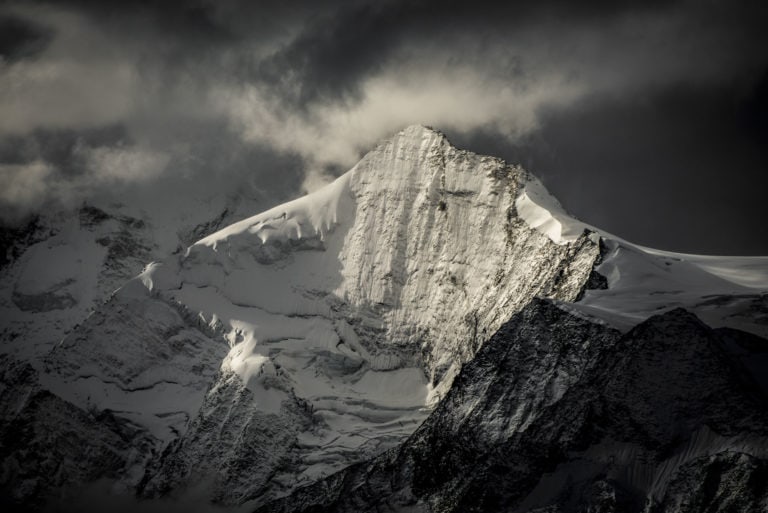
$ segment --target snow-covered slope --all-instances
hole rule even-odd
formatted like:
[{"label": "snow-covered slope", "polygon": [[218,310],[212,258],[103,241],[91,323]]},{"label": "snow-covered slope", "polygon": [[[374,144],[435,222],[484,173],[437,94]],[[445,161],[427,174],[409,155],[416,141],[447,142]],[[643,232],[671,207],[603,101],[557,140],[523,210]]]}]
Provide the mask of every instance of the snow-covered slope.
[{"label": "snow-covered slope", "polygon": [[184,196],[168,198],[149,197],[160,193],[143,189],[127,193],[118,198],[103,197],[76,208],[53,210],[37,215],[22,227],[0,229],[0,354],[9,354],[24,360],[35,361],[46,353],[115,291],[138,273],[149,261],[162,259],[175,251],[179,251],[205,234],[257,209],[263,203],[256,199],[252,190],[237,194],[227,194],[220,191],[202,191],[188,186]]},{"label": "snow-covered slope", "polygon": [[640,246],[582,222],[568,215],[537,179],[529,175],[528,179],[516,201],[518,211],[525,222],[560,244],[572,241],[585,229],[596,232],[601,236],[603,247],[601,262],[596,271],[605,278],[607,287],[590,290],[573,307],[583,313],[603,319],[622,329],[628,329],[650,316],[669,309],[683,307],[692,311],[713,327],[728,326],[748,331],[768,338],[768,257],[711,256],[675,253]]},{"label": "snow-covered slope", "polygon": [[121,215],[109,215],[104,211],[91,206],[86,206],[73,213],[39,217],[16,236],[7,250],[18,254],[9,256],[0,276],[0,315],[3,320],[0,353],[12,354],[25,359],[33,359],[48,352],[67,333],[105,298],[141,268],[143,262],[153,254],[151,236],[145,223],[139,219]]}]

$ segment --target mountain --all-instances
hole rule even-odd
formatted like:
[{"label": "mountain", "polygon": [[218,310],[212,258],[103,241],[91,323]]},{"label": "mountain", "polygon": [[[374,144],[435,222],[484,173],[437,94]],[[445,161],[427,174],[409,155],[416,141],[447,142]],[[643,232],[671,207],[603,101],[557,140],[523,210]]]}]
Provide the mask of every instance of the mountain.
[{"label": "mountain", "polygon": [[19,227],[0,227],[0,317],[3,321],[0,331],[0,354],[8,354],[23,359],[36,359],[46,354],[117,289],[141,271],[148,262],[160,259],[193,243],[203,235],[223,226],[263,203],[249,190],[236,195],[210,191],[203,192],[185,189],[185,198],[154,198],[159,193],[147,194],[147,190],[133,191],[120,198],[105,197],[73,208],[58,208],[36,215]]},{"label": "mountain", "polygon": [[[147,500],[204,491],[202,500],[224,505],[300,510],[307,490],[330,489],[367,465],[403,474],[381,458],[417,453],[412,444],[426,429],[447,439],[419,456],[436,475],[455,449],[483,455],[503,444],[507,457],[535,447],[570,447],[570,441],[553,440],[561,426],[541,424],[557,406],[582,416],[579,404],[600,391],[617,372],[628,379],[631,363],[617,364],[611,358],[629,358],[633,326],[662,311],[684,307],[718,330],[691,321],[679,337],[684,350],[708,333],[731,364],[760,378],[768,316],[768,257],[706,257],[666,253],[639,247],[569,217],[535,177],[498,159],[458,150],[438,131],[414,125],[369,152],[354,168],[321,190],[226,227],[157,262],[153,262],[96,308],[51,349],[20,332],[8,347],[37,349],[6,351],[0,358],[0,482],[11,504],[37,508],[56,498],[66,501],[100,479],[108,479],[111,492]],[[71,309],[71,282],[58,276],[44,281],[53,287],[25,287],[22,301],[48,312]],[[456,397],[489,402],[467,425],[491,438],[474,447],[468,433],[441,418],[463,419],[470,407]],[[518,341],[506,367],[495,369],[484,353]],[[414,504],[445,504],[453,490],[435,485]],[[455,479],[486,471],[455,456]],[[142,258],[141,244],[127,243],[122,262]],[[541,478],[542,462],[532,462],[524,482]],[[595,417],[562,427],[591,430]],[[689,369],[679,362],[663,372],[685,376]],[[194,232],[220,224],[227,216],[214,217]],[[53,317],[29,315],[49,330]],[[513,442],[533,429],[540,440]],[[485,395],[506,398],[493,407]],[[729,409],[739,423],[745,409]],[[406,472],[407,479],[437,479]],[[759,400],[744,408],[760,413]],[[333,503],[316,494],[322,508]],[[710,385],[697,382],[701,394]],[[395,487],[391,493],[412,493]]]},{"label": "mountain", "polygon": [[501,328],[463,369],[446,398],[406,442],[370,461],[353,465],[337,474],[257,510],[261,512],[441,511],[576,512],[764,511],[768,503],[768,414],[765,394],[723,350],[720,336],[682,308],[651,317],[622,336],[618,331],[577,318],[545,300],[535,300]]}]

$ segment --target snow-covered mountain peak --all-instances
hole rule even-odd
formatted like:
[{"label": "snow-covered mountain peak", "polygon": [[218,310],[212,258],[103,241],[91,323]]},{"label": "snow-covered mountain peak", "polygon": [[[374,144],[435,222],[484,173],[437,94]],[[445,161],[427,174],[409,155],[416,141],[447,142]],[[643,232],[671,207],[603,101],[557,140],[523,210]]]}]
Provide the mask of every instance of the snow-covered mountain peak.
[{"label": "snow-covered mountain peak", "polygon": [[[432,129],[421,125],[413,125],[401,131],[366,155],[359,164],[343,175],[320,189],[299,198],[238,222],[200,240],[189,250],[193,252],[200,246],[211,247],[215,252],[221,243],[226,244],[229,249],[239,238],[255,236],[262,245],[278,245],[304,239],[318,239],[322,241],[327,233],[344,220],[339,218],[340,209],[344,208],[344,200],[351,194],[350,185],[362,182],[375,184],[373,180],[357,179],[356,175],[367,167],[365,162],[390,157],[394,160],[400,158],[405,159],[430,153],[436,155],[448,148],[454,149],[443,134]],[[417,173],[428,170],[426,166],[411,166],[407,168],[400,167],[391,169],[393,175],[400,173],[405,169],[410,172]],[[394,187],[408,183],[394,175]],[[379,184],[383,187],[388,186],[386,182]]]},{"label": "snow-covered mountain peak", "polygon": [[[557,243],[518,216],[516,201],[530,177],[520,168],[453,147],[441,133],[416,125],[403,130],[368,153],[356,166],[325,188],[236,223],[198,241],[185,252],[149,266],[61,344],[48,360],[45,385],[78,407],[114,411],[151,436],[168,455],[143,477],[142,490],[151,496],[221,468],[236,468],[240,458],[263,461],[263,470],[255,476],[220,474],[213,486],[232,503],[256,494],[279,495],[283,482],[295,487],[398,443],[413,430],[451,385],[459,369],[500,325],[537,295],[572,302],[581,292],[600,254],[598,240],[585,235]],[[276,429],[285,440],[275,450]],[[234,434],[230,442],[223,442],[221,432]]]},{"label": "snow-covered mountain peak", "polygon": [[[507,278],[529,290],[522,297],[551,292],[552,283],[523,285],[538,266],[551,264],[545,256],[530,254],[517,259],[530,262],[530,268],[506,269],[506,261],[516,249],[510,240],[512,230],[522,229],[543,248],[552,245],[539,234],[534,223],[521,222],[514,212],[527,182],[538,187],[539,197],[547,197],[543,187],[525,172],[496,158],[480,156],[454,148],[441,133],[418,125],[403,130],[366,155],[353,169],[322,189],[216,232],[192,246],[180,263],[181,283],[192,284],[199,288],[213,286],[217,292],[235,303],[292,315],[315,315],[329,308],[343,310],[342,317],[371,317],[385,334],[363,335],[363,344],[373,356],[386,354],[385,361],[423,365],[423,348],[429,346],[427,370],[433,385],[441,381],[443,369],[456,364],[455,354],[431,348],[441,345],[448,326],[467,323],[459,319],[492,289],[503,290]],[[490,329],[501,320],[491,303],[478,311],[482,314],[472,329]],[[505,298],[500,302],[513,310],[521,306],[517,299]],[[579,237],[568,233],[557,244],[575,243]],[[426,297],[439,300],[446,308],[427,305]],[[596,238],[588,243],[596,255]],[[556,249],[562,259],[568,249]],[[398,347],[396,357],[390,354],[393,345]],[[572,294],[578,293],[578,286],[571,286]]]},{"label": "snow-covered mountain peak", "polygon": [[[162,495],[210,477],[213,498],[234,505],[255,498],[264,502],[395,445],[412,433],[449,389],[460,369],[506,321],[537,297],[554,298],[562,308],[603,319],[623,329],[668,307],[687,306],[731,323],[759,310],[762,260],[740,261],[736,269],[725,261],[651,251],[598,231],[568,215],[537,179],[515,165],[455,148],[440,132],[413,125],[381,143],[348,172],[320,190],[225,227],[160,262],[154,262],[116,292],[42,361],[40,377],[18,397],[53,396],[40,417],[33,401],[14,407],[21,422],[45,425],[51,412],[66,418],[73,409],[82,412],[83,446],[117,444],[109,469],[123,487],[147,496]],[[82,484],[97,463],[70,458],[50,487]],[[128,437],[142,441],[129,451],[114,440]],[[30,475],[44,475],[34,462],[20,464]],[[756,313],[744,317],[756,327],[764,321]],[[92,421],[95,414],[108,417],[109,422]]]}]

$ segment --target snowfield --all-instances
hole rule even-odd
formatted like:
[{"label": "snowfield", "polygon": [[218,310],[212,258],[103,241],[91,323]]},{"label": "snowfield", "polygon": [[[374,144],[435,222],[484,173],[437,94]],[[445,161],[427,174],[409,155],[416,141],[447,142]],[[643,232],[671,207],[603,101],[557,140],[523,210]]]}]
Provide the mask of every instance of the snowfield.
[{"label": "snowfield", "polygon": [[572,307],[588,315],[604,319],[620,329],[627,329],[655,314],[678,307],[688,308],[713,327],[730,326],[768,338],[768,315],[754,312],[756,305],[768,306],[768,257],[713,256],[676,253],[639,246],[607,232],[581,222],[566,213],[556,199],[549,194],[537,178],[530,176],[516,202],[518,213],[528,225],[546,235],[557,244],[571,242],[586,229],[601,236],[605,249],[602,261],[596,270],[607,278],[607,290],[590,290]]}]

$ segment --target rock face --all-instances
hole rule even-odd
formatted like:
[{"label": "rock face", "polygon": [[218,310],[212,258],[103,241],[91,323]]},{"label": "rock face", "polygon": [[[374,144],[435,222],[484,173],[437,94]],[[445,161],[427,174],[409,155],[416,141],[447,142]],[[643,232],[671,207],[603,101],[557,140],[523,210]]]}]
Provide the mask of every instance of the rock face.
[{"label": "rock face", "polygon": [[407,442],[373,460],[359,464],[261,508],[258,512],[430,511],[652,512],[711,511],[764,511],[768,503],[768,406],[765,396],[740,365],[726,354],[721,337],[683,309],[673,310],[643,322],[624,336],[613,330],[574,317],[548,302],[537,300],[501,328],[462,371],[445,399]]}]

